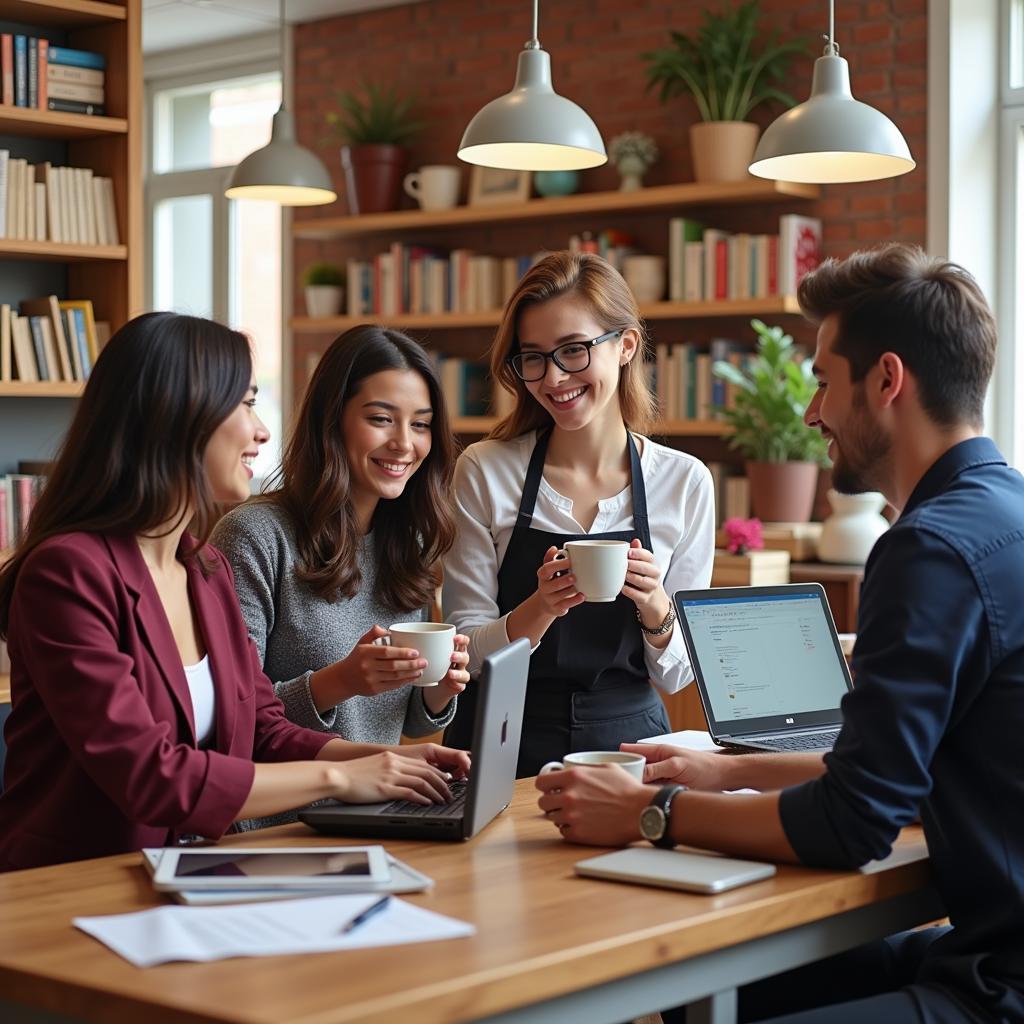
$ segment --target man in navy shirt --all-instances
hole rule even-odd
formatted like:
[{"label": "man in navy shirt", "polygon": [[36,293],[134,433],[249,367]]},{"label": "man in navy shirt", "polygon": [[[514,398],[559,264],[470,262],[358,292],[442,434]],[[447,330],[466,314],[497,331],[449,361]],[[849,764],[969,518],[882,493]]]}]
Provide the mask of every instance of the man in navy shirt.
[{"label": "man in navy shirt", "polygon": [[[626,746],[648,757],[645,781],[686,785],[674,795],[659,791],[668,812],[665,840],[752,857],[849,870],[886,855],[901,828],[921,816],[936,882],[953,926],[908,933],[742,990],[739,1009],[745,1019],[811,1022],[911,1022],[1024,1021],[1024,480],[981,433],[984,396],[994,363],[996,332],[993,317],[975,281],[957,265],[929,259],[917,248],[894,244],[825,264],[802,280],[800,307],[818,327],[814,370],[820,386],[804,417],[828,439],[835,487],[846,492],[881,490],[901,516],[876,544],[866,564],[852,665],[856,688],[843,701],[844,725],[832,753],[724,756],[665,747]],[[640,812],[652,802],[652,790],[611,767],[550,773],[537,779],[541,808],[569,841],[607,845],[640,839]],[[763,791],[749,796],[704,792],[747,787]]]}]

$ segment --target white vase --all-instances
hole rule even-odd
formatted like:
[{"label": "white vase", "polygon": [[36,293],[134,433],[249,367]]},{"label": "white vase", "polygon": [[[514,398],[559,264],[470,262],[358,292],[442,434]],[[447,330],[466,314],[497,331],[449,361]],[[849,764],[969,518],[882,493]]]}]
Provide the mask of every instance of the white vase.
[{"label": "white vase", "polygon": [[648,166],[645,160],[635,155],[627,155],[620,158],[615,165],[621,177],[619,190],[625,192],[636,191],[642,189],[642,177]]},{"label": "white vase", "polygon": [[886,503],[884,496],[876,491],[849,495],[830,489],[827,496],[834,512],[824,522],[817,555],[822,562],[863,565],[877,539],[889,528],[889,522],[880,514]]},{"label": "white vase", "polygon": [[339,286],[321,285],[305,286],[305,298],[307,315],[312,318],[320,318],[334,316],[340,313],[344,297],[344,289]]},{"label": "white vase", "polygon": [[639,304],[659,302],[665,294],[666,282],[666,264],[664,256],[633,254],[624,257],[622,274]]}]

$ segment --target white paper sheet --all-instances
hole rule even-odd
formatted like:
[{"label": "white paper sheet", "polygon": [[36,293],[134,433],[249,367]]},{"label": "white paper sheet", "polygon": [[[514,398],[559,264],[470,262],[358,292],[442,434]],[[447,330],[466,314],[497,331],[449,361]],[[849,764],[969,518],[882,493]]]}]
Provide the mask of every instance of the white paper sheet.
[{"label": "white paper sheet", "polygon": [[473,925],[444,916],[392,897],[388,907],[348,933],[342,931],[349,921],[381,897],[377,894],[335,896],[251,905],[216,907],[166,906],[128,914],[73,919],[73,924],[137,966],[144,967],[172,961],[208,961],[227,958],[322,952],[465,937],[475,933]]}]

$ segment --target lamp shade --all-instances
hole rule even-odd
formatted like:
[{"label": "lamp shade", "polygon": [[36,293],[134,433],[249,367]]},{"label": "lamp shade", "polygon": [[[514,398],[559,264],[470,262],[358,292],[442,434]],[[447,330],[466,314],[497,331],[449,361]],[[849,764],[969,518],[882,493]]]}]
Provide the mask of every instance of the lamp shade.
[{"label": "lamp shade", "polygon": [[469,163],[495,168],[533,171],[556,170],[576,170],[599,166],[608,161],[603,141],[594,121],[578,105],[554,92],[551,81],[550,54],[539,48],[526,48],[519,54],[516,80],[512,91],[488,103],[472,119],[466,129],[458,151],[459,158]]},{"label": "lamp shade", "polygon": [[763,133],[749,168],[751,174],[765,178],[803,183],[859,182],[897,176],[911,171],[916,165],[901,132],[888,117],[870,105],[857,101],[851,93],[848,61],[836,55],[824,55],[815,61],[811,98],[780,115]]},{"label": "lamp shade", "polygon": [[270,142],[245,158],[236,168],[225,194],[228,198],[239,199],[271,200],[285,206],[306,206],[321,205],[335,201],[337,196],[326,168],[316,155],[296,142],[293,116],[282,108],[274,115]]}]

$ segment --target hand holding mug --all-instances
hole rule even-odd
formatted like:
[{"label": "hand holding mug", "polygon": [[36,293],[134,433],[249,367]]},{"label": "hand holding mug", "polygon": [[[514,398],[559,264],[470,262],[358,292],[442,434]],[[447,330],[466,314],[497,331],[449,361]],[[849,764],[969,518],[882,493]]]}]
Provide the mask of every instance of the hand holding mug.
[{"label": "hand holding mug", "polygon": [[420,657],[416,649],[381,644],[381,640],[388,635],[388,631],[379,625],[374,625],[360,639],[348,656],[334,666],[340,680],[338,702],[353,696],[375,696],[414,682],[421,676],[427,662]]},{"label": "hand holding mug", "polygon": [[576,588],[576,580],[567,561],[557,558],[558,550],[553,545],[545,552],[544,561],[537,572],[538,582],[537,592],[545,612],[553,617],[562,617],[572,608],[582,603],[586,599]]},{"label": "hand holding mug", "polygon": [[627,555],[627,568],[625,582],[620,592],[634,602],[640,612],[649,611],[653,621],[644,623],[651,627],[657,626],[665,617],[671,607],[671,602],[661,583],[661,571],[654,559],[653,553],[642,547],[640,540],[635,538],[631,541]]}]

